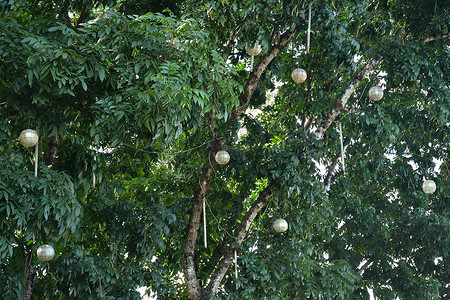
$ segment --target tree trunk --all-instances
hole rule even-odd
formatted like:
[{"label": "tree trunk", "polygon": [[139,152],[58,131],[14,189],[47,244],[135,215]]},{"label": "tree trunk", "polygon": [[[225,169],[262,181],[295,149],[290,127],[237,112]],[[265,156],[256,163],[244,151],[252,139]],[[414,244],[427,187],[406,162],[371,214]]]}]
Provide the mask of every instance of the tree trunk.
[{"label": "tree trunk", "polygon": [[203,299],[209,299],[217,293],[220,284],[228,269],[234,261],[234,252],[241,244],[247,235],[251,225],[256,217],[260,211],[268,202],[273,194],[273,190],[269,184],[260,194],[256,201],[252,205],[244,217],[239,228],[235,233],[234,240],[229,247],[226,253],[210,278],[209,284],[205,289]]},{"label": "tree trunk", "polygon": [[345,107],[347,102],[356,89],[359,85],[363,78],[368,74],[382,61],[383,57],[381,56],[379,59],[374,59],[369,63],[358,73],[339,99],[336,103],[334,107],[324,118],[319,126],[315,132],[317,139],[321,139],[326,131],[334,121],[337,116],[343,111]]},{"label": "tree trunk", "polygon": [[[195,247],[202,214],[202,204],[211,180],[214,174],[214,167],[218,164],[215,160],[215,155],[218,151],[223,149],[225,141],[218,133],[214,125],[214,111],[210,111],[209,122],[215,139],[209,152],[208,159],[205,163],[199,181],[199,185],[194,191],[193,202],[188,226],[181,254],[181,260],[185,282],[189,300],[208,299],[215,295],[222,279],[232,261],[229,253],[233,254],[235,249],[242,241],[245,237],[250,226],[260,209],[251,208],[247,213],[241,226],[238,231],[238,235],[243,235],[239,243],[235,241],[230,246],[226,255],[222,258],[220,270],[216,271],[212,276],[207,289],[203,290],[198,280],[196,272]],[[288,30],[281,35],[279,40],[260,61],[250,75],[244,86],[244,90],[239,97],[240,105],[232,113],[228,122],[242,114],[256,87],[262,74],[273,59],[286,45],[290,39],[294,36],[295,32]],[[254,204],[257,208],[262,202],[257,200]],[[249,222],[245,221],[248,217]]]},{"label": "tree trunk", "polygon": [[25,294],[23,300],[31,300],[32,295],[34,286],[36,279],[36,270],[33,266],[32,262],[33,258],[33,251],[31,250],[28,254],[26,259],[25,268],[24,272],[26,276],[25,290]]},{"label": "tree trunk", "polygon": [[194,300],[201,299],[201,288],[197,278],[194,252],[202,213],[202,209],[203,199],[206,195],[206,191],[208,187],[214,172],[214,167],[218,165],[215,159],[215,154],[223,148],[225,140],[222,138],[213,142],[208,159],[202,171],[199,181],[199,185],[195,190],[188,228],[185,238],[184,244],[181,253],[181,259],[185,281],[185,284],[187,288],[189,299]]},{"label": "tree trunk", "polygon": [[59,136],[57,135],[55,136],[51,136],[48,140],[48,149],[45,157],[45,161],[44,161],[47,166],[53,165],[59,143]]}]

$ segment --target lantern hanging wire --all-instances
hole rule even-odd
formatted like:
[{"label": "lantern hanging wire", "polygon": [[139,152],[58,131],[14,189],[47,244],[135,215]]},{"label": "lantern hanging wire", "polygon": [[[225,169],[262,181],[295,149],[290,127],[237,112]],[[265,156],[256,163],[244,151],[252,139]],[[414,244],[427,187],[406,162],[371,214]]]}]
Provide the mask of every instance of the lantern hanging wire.
[{"label": "lantern hanging wire", "polygon": [[238,278],[238,272],[237,257],[237,252],[236,248],[234,252],[235,268],[235,278]]},{"label": "lantern hanging wire", "polygon": [[339,123],[339,132],[340,140],[341,152],[341,156],[343,172],[345,173],[345,156],[343,142],[343,136],[342,125],[340,121]]},{"label": "lantern hanging wire", "polygon": [[204,233],[204,245],[206,249],[207,247],[207,239],[206,222],[206,207],[205,203],[206,201],[204,196],[203,201],[203,217]]},{"label": "lantern hanging wire", "polygon": [[307,45],[306,50],[307,54],[309,54],[310,46],[310,40],[311,24],[311,3],[309,6],[308,26],[307,41]]},{"label": "lantern hanging wire", "polygon": [[[38,154],[39,148],[38,150],[39,144],[39,139],[38,137],[38,141],[35,146],[35,167],[34,172],[35,178],[37,178],[38,170]],[[40,129],[36,128],[36,132],[39,138],[39,130]]]},{"label": "lantern hanging wire", "polygon": [[[92,177],[93,189],[95,189],[96,183],[96,176],[94,171],[94,167],[92,170]],[[96,148],[95,150],[94,159],[94,163],[96,162],[97,152]]]}]

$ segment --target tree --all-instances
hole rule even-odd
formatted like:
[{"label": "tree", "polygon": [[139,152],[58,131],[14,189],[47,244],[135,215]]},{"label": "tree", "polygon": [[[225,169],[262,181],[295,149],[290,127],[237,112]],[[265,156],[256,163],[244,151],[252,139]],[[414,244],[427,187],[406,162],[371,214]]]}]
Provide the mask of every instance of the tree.
[{"label": "tree", "polygon": [[[172,8],[179,16],[160,10],[167,5],[130,1],[79,1],[44,2],[18,1],[3,5],[0,26],[1,88],[0,165],[1,262],[0,292],[10,299],[26,298],[140,299],[137,287],[146,287],[162,299],[224,299],[309,298],[368,299],[367,287],[380,299],[428,299],[448,297],[449,176],[448,155],[450,129],[448,1],[283,1],[182,1]],[[21,130],[29,127],[40,129],[39,174],[36,179],[31,171],[34,152],[16,142]],[[50,242],[56,250],[56,258],[47,264],[39,261],[34,254],[38,246]],[[367,90],[373,85],[383,85],[385,97],[377,103],[368,99]],[[303,67],[309,76],[304,84],[295,84],[290,78],[293,68]],[[272,224],[280,216],[289,222],[289,230],[282,234],[273,231]],[[253,70],[246,49],[257,42],[262,46],[262,53],[254,59]],[[216,163],[215,154],[224,148],[231,154],[231,160],[225,167]],[[424,178],[435,180],[438,189],[430,196],[420,189]],[[342,127],[346,171],[338,164],[341,156],[338,122]],[[306,52],[309,6],[311,10],[311,45]],[[203,230],[203,202],[206,206],[207,232]],[[232,269],[236,252],[238,256],[238,278]],[[207,234],[207,248],[202,242]]]}]

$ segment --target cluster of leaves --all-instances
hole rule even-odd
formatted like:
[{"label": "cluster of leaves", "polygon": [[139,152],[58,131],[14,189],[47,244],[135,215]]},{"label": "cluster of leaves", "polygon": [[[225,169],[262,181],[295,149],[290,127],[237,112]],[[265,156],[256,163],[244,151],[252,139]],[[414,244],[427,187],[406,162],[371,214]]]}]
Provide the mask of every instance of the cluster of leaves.
[{"label": "cluster of leaves", "polygon": [[[0,290],[8,299],[24,297],[26,255],[43,243],[53,243],[57,257],[49,263],[33,262],[39,271],[34,291],[37,298],[140,299],[137,287],[147,287],[162,299],[186,298],[180,256],[194,191],[203,185],[198,181],[202,164],[207,164],[215,127],[226,140],[225,148],[233,157],[228,165],[215,167],[206,198],[208,248],[201,243],[205,232],[200,228],[196,247],[197,275],[203,286],[218,263],[243,217],[265,187],[272,186],[274,195],[255,220],[245,241],[238,249],[238,279],[230,267],[216,298],[233,299],[295,298],[368,299],[367,287],[380,299],[428,299],[448,297],[449,178],[448,151],[450,133],[449,52],[448,38],[424,44],[424,38],[448,33],[449,6],[435,1],[312,1],[311,53],[306,56],[307,4],[301,1],[184,1],[177,12],[188,17],[146,12],[157,8],[154,1],[79,1],[30,4],[34,1],[11,1],[13,5],[2,5],[0,24],[0,218],[0,257],[1,261]],[[244,48],[258,40],[265,52],[276,42],[278,30],[294,29],[297,34],[267,67],[249,104],[256,110],[228,123],[248,76],[249,59]],[[338,132],[333,124],[320,142],[312,133],[368,61],[383,55],[380,68],[363,79],[338,119],[344,130],[347,171],[323,172],[340,152]],[[21,148],[16,139],[22,129],[37,126],[40,131],[39,162],[52,137],[60,137],[57,157],[51,168],[40,163],[38,179],[31,173],[33,150]],[[382,82],[386,94],[381,102],[373,103],[366,98],[369,86]],[[309,80],[299,87],[290,80],[290,73],[295,66],[307,69]],[[423,178],[432,178],[439,187],[434,195],[424,195],[420,189]],[[283,234],[273,232],[272,221],[281,217],[289,222],[289,230]],[[324,175],[330,175],[331,190],[324,194]],[[75,14],[67,23],[68,12]],[[214,110],[214,121],[207,117]]]}]

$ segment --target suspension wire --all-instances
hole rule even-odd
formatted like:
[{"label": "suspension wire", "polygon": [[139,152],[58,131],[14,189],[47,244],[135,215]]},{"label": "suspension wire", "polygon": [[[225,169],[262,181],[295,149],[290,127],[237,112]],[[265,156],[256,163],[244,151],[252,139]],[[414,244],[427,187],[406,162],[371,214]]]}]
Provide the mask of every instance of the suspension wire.
[{"label": "suspension wire", "polygon": [[39,152],[38,154],[39,148],[39,130],[40,129],[36,128],[36,132],[38,136],[38,141],[35,146],[35,165],[34,174],[37,179],[38,171],[38,158]]},{"label": "suspension wire", "polygon": [[234,252],[235,268],[235,278],[238,278],[238,272],[237,257],[237,252],[236,248]]},{"label": "suspension wire", "polygon": [[341,151],[341,157],[342,167],[345,174],[345,156],[344,152],[343,139],[342,124],[343,123],[339,122],[339,131]]},{"label": "suspension wire", "polygon": [[206,249],[207,247],[207,239],[206,222],[206,207],[205,203],[206,201],[204,196],[203,201],[203,217],[204,233],[204,245]]},{"label": "suspension wire", "polygon": [[310,46],[310,40],[311,24],[311,3],[309,6],[308,26],[307,43],[306,51],[308,55],[309,54]]}]

